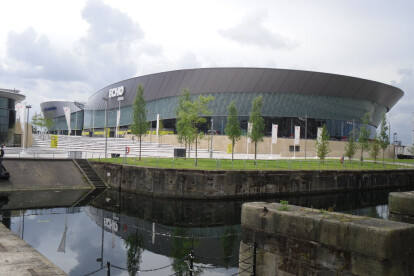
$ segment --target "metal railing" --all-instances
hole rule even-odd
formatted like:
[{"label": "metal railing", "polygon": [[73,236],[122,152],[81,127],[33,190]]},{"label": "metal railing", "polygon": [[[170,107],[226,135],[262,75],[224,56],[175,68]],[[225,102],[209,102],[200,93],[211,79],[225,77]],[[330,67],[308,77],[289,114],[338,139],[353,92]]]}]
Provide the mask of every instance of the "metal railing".
[{"label": "metal railing", "polygon": [[19,149],[7,148],[5,151],[5,158],[53,159],[89,159],[94,161],[121,164],[126,164],[145,167],[185,169],[212,170],[376,170],[399,169],[413,169],[414,162],[404,161],[388,162],[368,160],[361,162],[358,160],[327,159],[323,161],[316,159],[245,159],[212,158],[204,157],[195,159],[193,153],[191,158],[185,157],[174,157],[173,150],[163,152],[162,155],[157,155],[156,152],[148,151],[141,154],[141,159],[137,153],[122,153],[109,151],[106,156],[104,152],[99,151],[71,150]]}]

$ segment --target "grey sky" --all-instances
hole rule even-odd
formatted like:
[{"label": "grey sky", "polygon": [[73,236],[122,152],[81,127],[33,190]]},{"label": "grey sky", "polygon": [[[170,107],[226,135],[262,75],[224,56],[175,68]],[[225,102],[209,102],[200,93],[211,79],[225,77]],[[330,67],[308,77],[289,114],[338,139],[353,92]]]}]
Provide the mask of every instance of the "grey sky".
[{"label": "grey sky", "polygon": [[27,97],[27,101],[39,110],[41,101],[53,99],[70,99],[86,101],[90,95],[106,85],[124,79],[145,74],[185,68],[231,66],[266,67],[308,70],[340,74],[369,79],[397,86],[405,91],[405,96],[393,109],[390,114],[391,128],[405,144],[411,144],[412,123],[410,119],[412,110],[414,77],[414,20],[412,14],[414,10],[414,2],[409,0],[323,1],[270,1],[193,1],[187,0],[169,1],[95,0],[61,1],[46,0],[42,1],[16,0],[3,2],[0,11],[0,87],[20,89]]}]

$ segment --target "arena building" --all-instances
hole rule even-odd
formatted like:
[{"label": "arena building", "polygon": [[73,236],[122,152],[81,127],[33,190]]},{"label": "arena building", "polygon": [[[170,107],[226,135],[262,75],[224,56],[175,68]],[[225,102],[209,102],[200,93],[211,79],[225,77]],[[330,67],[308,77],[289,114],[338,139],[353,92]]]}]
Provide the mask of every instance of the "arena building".
[{"label": "arena building", "polygon": [[210,126],[213,119],[213,128],[220,134],[225,134],[225,126],[227,122],[227,108],[231,101],[235,101],[242,129],[246,131],[253,98],[261,95],[264,100],[262,112],[266,124],[265,132],[268,137],[271,133],[271,124],[279,124],[278,137],[293,137],[295,126],[301,126],[301,138],[316,139],[317,128],[326,124],[332,140],[346,140],[355,123],[356,128],[361,124],[363,115],[368,112],[371,116],[370,126],[373,130],[379,125],[383,114],[388,112],[404,94],[400,89],[386,84],[354,77],[325,73],[296,70],[253,68],[201,68],[199,69],[178,70],[147,75],[124,80],[107,86],[92,95],[84,106],[73,102],[46,102],[41,104],[43,115],[54,120],[55,124],[49,131],[56,133],[67,133],[68,129],[62,107],[70,105],[73,109],[71,117],[72,135],[83,130],[83,135],[102,136],[105,123],[105,113],[107,109],[108,119],[109,135],[114,136],[117,120],[117,112],[120,111],[120,126],[121,134],[128,132],[132,119],[132,106],[139,83],[145,87],[144,96],[147,102],[148,118],[155,128],[157,113],[162,118],[164,128],[175,132],[176,110],[179,98],[186,87],[190,90],[192,97],[203,95],[212,95],[215,99],[208,105],[213,114],[207,117],[207,123],[200,129],[207,130]]},{"label": "arena building", "polygon": [[16,104],[22,101],[26,98],[25,95],[20,94],[20,90],[2,89],[0,87],[0,143],[8,145],[20,145],[21,139],[21,127],[17,132],[15,128],[16,116]]}]

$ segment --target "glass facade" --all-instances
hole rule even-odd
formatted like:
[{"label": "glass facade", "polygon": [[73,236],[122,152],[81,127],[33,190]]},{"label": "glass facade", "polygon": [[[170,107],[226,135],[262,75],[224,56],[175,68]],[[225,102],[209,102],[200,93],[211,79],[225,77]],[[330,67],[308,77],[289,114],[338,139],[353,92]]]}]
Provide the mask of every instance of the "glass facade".
[{"label": "glass facade", "polygon": [[[200,130],[207,131],[211,126],[211,119],[213,119],[213,128],[220,134],[225,134],[225,126],[227,122],[227,108],[231,101],[235,101],[243,131],[246,132],[252,102],[255,97],[262,96],[264,100],[262,114],[265,120],[265,136],[271,136],[271,124],[279,124],[279,137],[294,137],[294,126],[301,126],[301,137],[305,138],[305,118],[307,118],[307,132],[306,136],[310,139],[316,139],[317,128],[326,125],[332,140],[343,140],[347,138],[352,130],[354,120],[356,129],[360,128],[362,116],[368,112],[372,115],[372,124],[379,124],[383,114],[387,111],[386,107],[367,101],[328,96],[295,94],[253,93],[213,93],[214,99],[209,105],[209,109],[213,112],[212,116],[206,117],[207,123],[200,125]],[[147,102],[147,117],[154,127],[157,113],[161,116],[165,128],[175,130],[176,109],[179,97],[169,97]],[[105,110],[84,110],[84,129],[103,129],[105,121]],[[120,127],[128,127],[132,122],[132,106],[120,107],[121,112]],[[108,127],[112,128],[116,127],[116,116],[118,108],[108,109]],[[200,95],[192,95],[193,100]],[[371,130],[375,130],[375,126],[370,126]],[[64,124],[67,122],[62,117]]]},{"label": "glass facade", "polygon": [[15,100],[8,98],[0,97],[0,143],[8,143],[11,138],[12,140],[12,138],[13,133],[9,130],[14,128],[16,117],[15,104]]},{"label": "glass facade", "polygon": [[[83,128],[84,118],[84,114],[83,110],[71,113],[71,129],[74,135],[75,130],[77,135],[81,135],[81,132]],[[67,134],[68,128],[68,127],[65,116],[58,116],[60,117],[52,118],[53,122],[53,126],[48,130],[52,133]]]}]

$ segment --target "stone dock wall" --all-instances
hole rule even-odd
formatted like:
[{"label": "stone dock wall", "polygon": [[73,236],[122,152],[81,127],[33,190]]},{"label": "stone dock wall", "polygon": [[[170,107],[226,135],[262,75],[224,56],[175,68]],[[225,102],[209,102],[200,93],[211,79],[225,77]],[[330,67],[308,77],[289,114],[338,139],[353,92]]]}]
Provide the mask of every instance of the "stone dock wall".
[{"label": "stone dock wall", "polygon": [[255,202],[243,204],[241,221],[242,225],[242,238],[240,252],[245,252],[244,261],[239,263],[239,269],[240,275],[251,275],[252,269],[251,247],[256,243],[256,275],[414,275],[414,225],[403,223],[331,212],[284,204]]},{"label": "stone dock wall", "polygon": [[414,224],[414,191],[410,191],[406,192],[396,192],[390,193],[388,198],[389,208],[389,218],[392,220],[410,223]]},{"label": "stone dock wall", "polygon": [[90,162],[110,187],[145,195],[160,197],[203,199],[272,197],[271,196],[289,195],[335,193],[353,191],[360,191],[386,189],[390,189],[402,187],[414,187],[414,170],[356,171],[271,171],[216,171],[150,168],[129,165],[98,162]]}]

